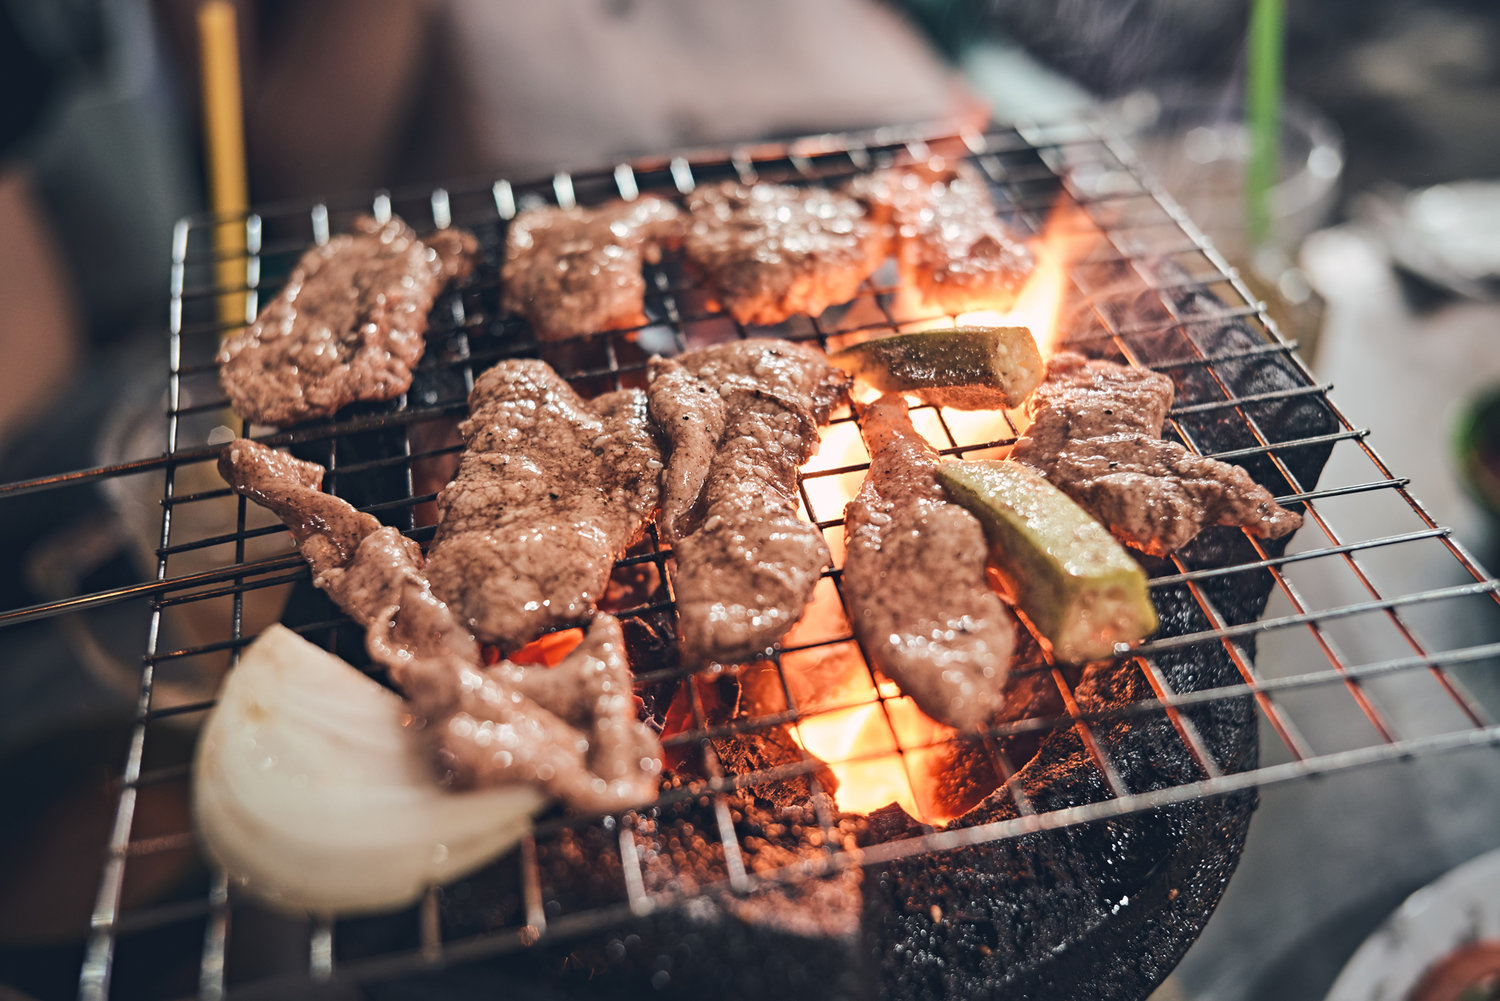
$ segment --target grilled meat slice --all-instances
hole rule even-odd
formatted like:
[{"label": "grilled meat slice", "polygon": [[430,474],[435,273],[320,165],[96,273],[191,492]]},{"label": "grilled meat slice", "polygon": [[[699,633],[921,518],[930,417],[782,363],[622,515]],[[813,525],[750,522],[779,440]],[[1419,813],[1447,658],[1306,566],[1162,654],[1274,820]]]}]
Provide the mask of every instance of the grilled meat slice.
[{"label": "grilled meat slice", "polygon": [[1278,538],[1299,528],[1302,516],[1283,508],[1242,468],[1192,453],[1179,444],[1159,438],[1173,397],[1173,383],[1164,375],[1066,352],[1051,358],[1046,378],[1027,405],[1034,421],[1012,450],[1011,457],[1034,467],[1127,543],[1155,556],[1174,552],[1193,539],[1204,525],[1238,525],[1260,538]]},{"label": "grilled meat slice", "polygon": [[656,264],[663,250],[679,242],[685,219],[674,205],[653,195],[597,208],[540,207],[520,213],[509,227],[502,273],[502,303],[505,309],[525,316],[540,340],[551,341],[636,326],[645,323],[643,262]]},{"label": "grilled meat slice", "polygon": [[1004,705],[1002,690],[1016,638],[1012,615],[986,582],[987,544],[983,527],[970,512],[949,500],[937,478],[938,454],[913,428],[903,397],[887,393],[863,409],[859,425],[872,460],[862,488],[845,510],[846,550],[842,584],[853,630],[875,667],[892,679],[931,717],[964,730],[980,726]]},{"label": "grilled meat slice", "polygon": [[847,195],[826,190],[769,184],[743,185],[733,181],[696,189],[688,200],[692,218],[683,243],[687,260],[712,288],[720,304],[742,324],[777,324],[796,312],[817,316],[828,307],[851,300],[860,283],[878,267],[885,254],[885,239],[879,227],[871,224],[859,202]]},{"label": "grilled meat slice", "polygon": [[627,389],[584,402],[544,361],[504,360],[479,377],[469,399],[470,417],[458,428],[467,445],[455,478],[438,496],[439,521],[427,562],[433,588],[480,640],[511,650],[554,628],[587,619],[607,585],[615,559],[640,536],[657,507],[662,459],[647,416],[645,393]]},{"label": "grilled meat slice", "polygon": [[797,470],[818,448],[818,428],[847,391],[847,377],[814,349],[775,339],[751,339],[716,345],[650,363],[649,411],[671,446],[665,477],[667,496],[659,531],[674,547],[676,596],[684,662],[704,665],[744,663],[773,645],[799,618],[830,555],[819,529],[798,517]]},{"label": "grilled meat slice", "polygon": [[413,367],[424,354],[429,312],[443,285],[467,275],[473,264],[477,244],[469,233],[447,228],[421,240],[399,217],[382,224],[369,217],[359,218],[352,233],[339,235],[303,255],[280,294],[246,327],[226,339],[218,354],[219,380],[237,414],[250,421],[280,426],[331,415],[349,402],[390,400],[410,388]]},{"label": "grilled meat slice", "polygon": [[888,226],[903,285],[918,290],[929,305],[948,313],[1003,308],[1013,302],[1034,266],[1034,256],[1025,244],[1015,239],[999,219],[985,180],[973,167],[936,160],[924,164],[889,168],[856,178],[848,191],[869,206],[871,217]]},{"label": "grilled meat slice", "polygon": [[244,439],[226,445],[218,464],[222,476],[238,492],[269,508],[286,524],[311,567],[315,583],[364,629],[370,658],[385,668],[426,725],[419,730],[430,740],[446,781],[457,786],[531,782],[581,811],[611,811],[654,801],[663,751],[654,733],[637,719],[619,622],[606,614],[595,617],[582,643],[555,667],[525,667],[505,661],[483,668],[476,640],[433,593],[423,572],[420,547],[395,529],[319,490],[323,469]]}]

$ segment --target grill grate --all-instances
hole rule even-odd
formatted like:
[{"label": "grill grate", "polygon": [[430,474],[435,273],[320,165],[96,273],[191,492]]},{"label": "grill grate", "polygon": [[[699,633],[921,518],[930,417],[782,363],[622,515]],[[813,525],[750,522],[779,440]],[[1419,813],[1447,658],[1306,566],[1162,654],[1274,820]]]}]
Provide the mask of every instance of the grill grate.
[{"label": "grill grate", "polygon": [[[276,993],[295,981],[372,981],[606,931],[699,894],[805,881],[855,865],[879,865],[1251,790],[1256,786],[1422,754],[1500,743],[1495,710],[1469,691],[1492,689],[1500,643],[1448,644],[1431,611],[1493,613],[1496,584],[1428,514],[1317,384],[1241,281],[1115,140],[1087,123],[953,136],[848,135],[622,165],[601,172],[339,202],[269,207],[242,220],[185,219],[174,232],[168,417],[158,456],[0,488],[6,497],[99,480],[118,496],[131,484],[152,503],[136,528],[156,568],[154,580],[0,614],[3,626],[148,596],[152,607],[137,713],[82,974],[80,997],[107,998],[120,953],[166,929],[194,939],[197,979],[181,991],[203,998]],[[753,333],[708,307],[705,291],[670,261],[647,269],[649,326],[560,345],[537,345],[522,322],[500,315],[495,266],[506,220],[533,203],[585,204],[652,191],[674,195],[717,179],[820,181],[934,151],[968,158],[989,178],[1002,214],[1022,234],[1040,233],[1060,199],[1105,238],[1067,273],[1071,345],[1171,374],[1179,388],[1168,431],[1196,450],[1241,464],[1307,517],[1288,548],[1213,529],[1207,543],[1151,565],[1153,595],[1180,611],[1119,669],[1139,672],[1154,696],[1102,714],[1080,698],[1077,674],[1043,666],[1061,709],[996,725],[984,744],[1015,809],[997,820],[908,833],[851,851],[824,809],[825,851],[776,866],[755,861],[729,803],[736,790],[812,774],[805,764],[727,775],[709,739],[781,727],[850,705],[799,705],[793,694],[797,665],[855,650],[841,611],[837,568],[820,583],[817,602],[772,665],[783,702],[754,716],[720,719],[677,665],[643,666],[637,686],[648,700],[682,686],[691,724],[664,740],[669,751],[691,758],[702,778],[664,792],[661,808],[708,799],[718,884],[660,888],[645,873],[652,811],[608,818],[549,815],[501,866],[514,875],[515,907],[480,931],[451,923],[443,890],[434,889],[407,916],[396,942],[360,947],[359,922],[275,920],[235,894],[222,875],[164,902],[126,907],[121,891],[142,859],[195,851],[190,830],[145,839],[132,831],[138,795],[153,785],[186,783],[185,766],[150,767],[149,751],[162,729],[202,720],[216,679],[292,591],[298,632],[357,660],[357,635],[316,591],[281,527],[226,490],[212,469],[226,416],[212,360],[226,300],[252,316],[307,246],[346,229],[356,213],[400,214],[418,229],[462,225],[480,236],[488,264],[438,301],[427,353],[410,393],[390,404],[351,406],[340,419],[258,437],[325,464],[327,487],[425,542],[425,510],[459,448],[448,432],[479,372],[505,356],[541,354],[587,395],[641,383],[648,355]],[[1060,808],[1033,805],[1017,778],[1014,741],[1065,730],[1080,735],[1106,792],[1099,800]],[[854,303],[763,331],[829,348],[947,318],[912,314],[887,269],[868,280]],[[844,411],[801,480],[802,504],[840,555],[841,502],[866,465],[853,419]],[[1119,767],[1100,728],[1114,718],[1169,720],[1193,777],[1144,789]],[[913,418],[945,456],[1000,456],[1017,435],[1010,418],[915,408]],[[611,844],[620,886],[582,903],[562,899],[552,867],[560,843],[588,834]],[[643,624],[672,611],[666,558],[653,536],[620,564],[640,586],[616,613]],[[1260,758],[1229,760],[1203,732],[1204,713],[1229,704],[1249,706],[1269,737]],[[243,284],[217,285],[212,239],[216,225],[245,228]],[[1398,570],[1411,555],[1438,549],[1453,575],[1431,586],[1407,587]],[[279,967],[237,972],[234,943],[275,941]],[[1348,511],[1389,510],[1391,530],[1367,538],[1335,528]],[[1174,682],[1181,657],[1216,657],[1228,670],[1195,686]],[[1236,605],[1236,590],[1272,592],[1270,611]],[[888,709],[872,678],[863,702]],[[1412,699],[1429,710],[1415,720],[1401,708]],[[905,747],[907,765],[933,747]]]}]

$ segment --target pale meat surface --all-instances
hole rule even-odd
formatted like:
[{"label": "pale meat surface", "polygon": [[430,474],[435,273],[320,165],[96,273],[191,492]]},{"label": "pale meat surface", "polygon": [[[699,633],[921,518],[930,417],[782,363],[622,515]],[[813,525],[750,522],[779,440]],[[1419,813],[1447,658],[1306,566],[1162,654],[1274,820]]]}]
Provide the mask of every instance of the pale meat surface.
[{"label": "pale meat surface", "polygon": [[243,439],[226,445],[219,462],[220,473],[236,491],[272,510],[291,531],[319,586],[364,629],[371,660],[384,667],[425,725],[414,729],[430,742],[441,778],[457,787],[528,781],[579,810],[609,812],[654,801],[663,751],[654,733],[637,719],[620,623],[608,615],[596,616],[580,645],[554,667],[524,666],[505,661],[485,668],[475,639],[432,592],[424,574],[420,547],[401,533],[319,489],[323,469]]},{"label": "pale meat surface", "polygon": [[777,339],[751,339],[712,346],[669,359],[654,359],[650,366],[650,413],[671,445],[665,477],[667,496],[660,532],[674,547],[676,596],[683,661],[697,666],[744,663],[769,649],[800,617],[830,556],[821,531],[798,516],[797,471],[819,445],[818,428],[847,393],[847,377],[818,351]]},{"label": "pale meat surface", "polygon": [[1003,309],[1013,302],[1036,264],[1030,248],[1014,237],[1000,219],[984,178],[969,165],[935,161],[924,164],[889,168],[862,176],[850,184],[849,192],[869,205],[871,217],[887,226],[903,284],[919,291],[930,305],[950,314],[978,309]]},{"label": "pale meat surface", "polygon": [[687,261],[707,281],[720,305],[742,324],[775,324],[798,312],[818,316],[828,307],[850,301],[857,292],[860,283],[878,267],[886,252],[885,235],[867,218],[862,204],[844,193],[772,184],[744,185],[731,181],[696,189],[689,199],[691,219],[683,244]]},{"label": "pale meat surface", "polygon": [[1172,382],[1161,374],[1065,352],[1049,360],[1047,375],[1027,406],[1034,421],[1014,447],[1011,457],[1034,467],[1127,543],[1155,556],[1174,552],[1192,540],[1205,525],[1238,525],[1260,538],[1278,538],[1301,527],[1301,516],[1280,506],[1243,468],[1192,453],[1183,446],[1160,437],[1173,397]]},{"label": "pale meat surface", "polygon": [[891,679],[930,717],[964,730],[980,726],[1004,706],[1003,688],[1015,642],[1014,618],[986,580],[988,546],[982,525],[970,512],[950,500],[938,481],[938,453],[914,430],[903,397],[888,393],[867,406],[860,416],[860,428],[872,460],[865,481],[845,510],[846,550],[842,584],[853,630],[875,667]]},{"label": "pale meat surface", "polygon": [[509,226],[502,272],[502,303],[505,309],[525,316],[540,340],[551,341],[637,326],[645,322],[643,264],[659,261],[662,250],[679,242],[684,219],[677,207],[656,196],[643,196],[637,200],[593,208],[540,207],[521,212]]},{"label": "pale meat surface", "polygon": [[549,630],[586,620],[607,586],[614,562],[639,537],[658,506],[662,458],[648,418],[645,393],[625,389],[586,402],[543,361],[522,359],[502,361],[480,376],[469,398],[470,416],[458,428],[466,444],[455,479],[438,495],[438,526],[428,555],[428,573],[435,591],[481,640],[511,651]]},{"label": "pale meat surface", "polygon": [[477,246],[469,233],[446,228],[422,240],[398,217],[383,223],[361,216],[351,234],[341,234],[303,254],[279,295],[261,310],[254,322],[227,338],[218,353],[219,381],[237,414],[250,421],[279,426],[331,415],[350,402],[391,400],[411,387],[412,370],[424,353],[429,311],[442,287],[470,272]]}]

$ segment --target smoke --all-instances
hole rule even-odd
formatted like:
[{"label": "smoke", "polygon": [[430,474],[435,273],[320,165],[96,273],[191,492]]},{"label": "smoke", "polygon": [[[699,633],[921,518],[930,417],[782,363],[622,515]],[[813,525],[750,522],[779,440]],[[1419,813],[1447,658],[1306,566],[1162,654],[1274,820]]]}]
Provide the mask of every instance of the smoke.
[{"label": "smoke", "polygon": [[1249,0],[988,0],[991,24],[1027,46],[1035,54],[1101,95],[1110,96],[1165,79],[1220,84],[1239,74]]}]

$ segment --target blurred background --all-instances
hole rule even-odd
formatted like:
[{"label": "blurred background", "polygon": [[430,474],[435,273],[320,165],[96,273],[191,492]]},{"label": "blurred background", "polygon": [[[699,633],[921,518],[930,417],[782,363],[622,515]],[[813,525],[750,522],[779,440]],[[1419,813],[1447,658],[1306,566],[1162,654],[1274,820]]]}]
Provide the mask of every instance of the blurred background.
[{"label": "blurred background", "polygon": [[[1485,493],[1500,378],[1500,11],[1492,0],[1336,0],[1290,5],[1286,29],[1286,113],[1271,240],[1254,248],[1244,237],[1241,110],[1249,0],[632,0],[327,0],[238,2],[251,203],[486,176],[524,177],[685,147],[931,120],[1044,121],[1089,112],[1106,114],[1263,297],[1335,398],[1441,522],[1494,567],[1493,506]],[[172,225],[206,204],[192,0],[0,0],[0,430],[0,484],[131,457],[121,415],[161,399]],[[1243,867],[1221,911],[1162,998],[1321,998],[1358,943],[1412,890],[1500,842],[1493,768],[1366,776],[1268,793]],[[79,935],[98,871],[91,853],[111,813],[93,763],[121,741],[133,709],[133,683],[112,673],[71,618],[0,631],[0,998],[62,996],[73,990]],[[96,490],[9,500],[0,527],[0,607],[8,609],[141,578]],[[125,603],[86,632],[144,636],[145,608]],[[1412,820],[1412,788],[1422,788],[1440,822]],[[1461,622],[1455,631],[1492,637],[1495,623]],[[39,892],[56,921],[37,921]],[[1413,566],[1414,578],[1450,571]]]}]

